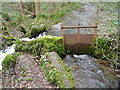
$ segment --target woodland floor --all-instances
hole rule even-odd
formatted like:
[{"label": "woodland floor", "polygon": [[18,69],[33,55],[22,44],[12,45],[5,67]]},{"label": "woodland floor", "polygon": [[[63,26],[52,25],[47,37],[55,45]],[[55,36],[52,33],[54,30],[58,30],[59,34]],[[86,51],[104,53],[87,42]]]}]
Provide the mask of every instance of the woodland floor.
[{"label": "woodland floor", "polygon": [[2,83],[3,87],[8,87],[23,88],[52,88],[57,87],[52,85],[46,80],[48,79],[45,79],[45,75],[42,72],[42,68],[40,67],[40,63],[38,59],[30,54],[25,54],[21,53],[20,57],[19,55],[18,58],[17,63],[12,71],[12,73],[9,73],[9,76],[7,72],[6,75],[4,72],[2,75]]}]

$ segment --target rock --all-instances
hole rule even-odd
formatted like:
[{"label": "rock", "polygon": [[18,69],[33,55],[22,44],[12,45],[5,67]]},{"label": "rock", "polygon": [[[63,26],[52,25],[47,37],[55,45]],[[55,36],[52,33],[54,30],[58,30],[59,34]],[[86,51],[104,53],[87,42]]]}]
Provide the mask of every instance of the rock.
[{"label": "rock", "polygon": [[[75,86],[73,77],[72,76],[70,68],[65,65],[63,61],[58,55],[57,53],[53,51],[53,52],[46,53],[43,57],[45,57],[40,59],[42,67],[43,67],[43,71],[46,71],[47,69],[47,72],[43,72],[47,75],[45,76],[48,77],[48,75],[50,75],[49,77],[52,77],[52,80],[56,81],[53,83],[61,88],[70,88]],[[52,70],[54,73],[54,77],[51,76],[51,74]],[[47,64],[43,65],[45,64],[43,63],[49,63]],[[50,80],[50,78],[48,78],[46,79]],[[50,66],[54,65],[54,67],[53,67]],[[49,70],[50,67],[52,68],[50,69]],[[49,68],[47,68],[48,66]],[[52,65],[51,64],[52,62]]]},{"label": "rock", "polygon": [[51,30],[60,30],[61,29],[61,25],[62,23],[61,22],[52,26]]},{"label": "rock", "polygon": [[42,24],[41,26],[32,26],[31,29],[30,38],[35,38],[36,37],[41,33],[46,31],[46,25]]},{"label": "rock", "polygon": [[24,33],[19,31],[15,29],[14,29],[10,31],[13,37],[17,38],[21,38],[24,34]]}]

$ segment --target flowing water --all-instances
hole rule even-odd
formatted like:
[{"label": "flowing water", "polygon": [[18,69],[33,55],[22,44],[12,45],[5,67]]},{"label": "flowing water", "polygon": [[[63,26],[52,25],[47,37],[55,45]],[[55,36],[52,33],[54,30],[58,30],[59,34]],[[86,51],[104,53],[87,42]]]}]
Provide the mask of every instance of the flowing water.
[{"label": "flowing water", "polygon": [[[13,44],[13,45],[4,50],[1,50],[0,53],[0,71],[2,69],[2,65],[1,65],[3,60],[4,60],[5,57],[9,54],[13,54],[15,51],[14,46],[15,48],[15,44]],[[42,32],[44,33],[40,33],[38,37],[30,39],[31,38],[23,38],[19,40],[21,41],[28,41],[35,40],[44,36],[45,36],[46,32]]]},{"label": "flowing water", "polygon": [[[111,76],[107,75],[110,73],[106,74],[106,71],[103,71],[100,65],[95,62],[91,56],[85,55],[76,55],[70,56],[72,55],[67,55],[64,59],[65,62],[68,67],[72,67],[72,74],[75,80],[76,88],[114,88],[118,87],[118,84],[116,76],[112,75]],[[109,70],[108,68],[108,72],[110,72]]]}]

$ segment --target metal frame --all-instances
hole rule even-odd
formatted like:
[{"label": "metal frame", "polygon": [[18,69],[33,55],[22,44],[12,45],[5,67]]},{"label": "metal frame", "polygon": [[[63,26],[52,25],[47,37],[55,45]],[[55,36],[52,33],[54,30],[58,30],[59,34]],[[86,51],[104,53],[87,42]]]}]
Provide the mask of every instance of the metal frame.
[{"label": "metal frame", "polygon": [[[95,23],[95,26],[63,26],[63,23],[61,26],[61,35],[62,35],[64,39],[63,43],[65,46],[65,48],[66,46],[68,50],[70,47],[77,48],[74,50],[78,50],[78,47],[86,46],[87,47],[93,45],[94,39],[96,37],[97,33],[98,29],[97,31],[98,25],[99,24]],[[94,34],[80,34],[79,32],[79,28],[94,28]],[[76,34],[64,34],[64,29],[76,29],[74,28],[78,28],[78,33]]]}]

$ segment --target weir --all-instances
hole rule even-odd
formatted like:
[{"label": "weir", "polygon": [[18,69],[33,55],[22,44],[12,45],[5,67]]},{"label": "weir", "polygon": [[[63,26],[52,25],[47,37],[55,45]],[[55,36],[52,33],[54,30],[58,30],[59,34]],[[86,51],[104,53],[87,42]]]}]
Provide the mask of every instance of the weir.
[{"label": "weir", "polygon": [[[85,47],[87,49],[88,48],[93,45],[94,45],[94,40],[97,35],[97,31],[98,25],[96,22],[94,26],[63,26],[63,23],[61,26],[61,36],[62,34],[64,41],[63,39],[63,43],[66,49],[68,50],[72,50],[73,53],[80,54],[81,52],[79,51],[85,50]],[[81,28],[94,28],[94,33],[92,34],[81,34],[79,29]],[[77,27],[78,31],[77,34],[66,34],[64,33],[64,29],[76,29]]]}]

